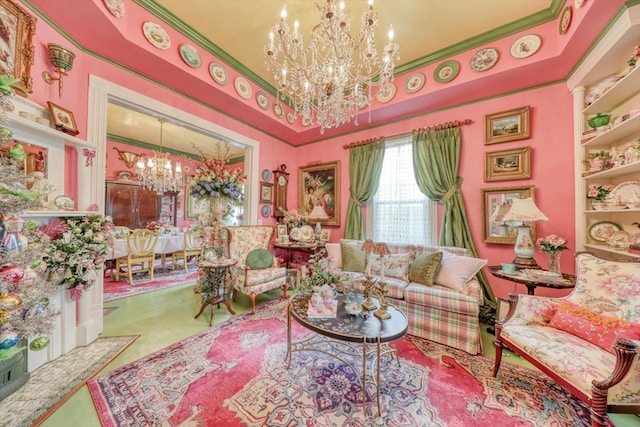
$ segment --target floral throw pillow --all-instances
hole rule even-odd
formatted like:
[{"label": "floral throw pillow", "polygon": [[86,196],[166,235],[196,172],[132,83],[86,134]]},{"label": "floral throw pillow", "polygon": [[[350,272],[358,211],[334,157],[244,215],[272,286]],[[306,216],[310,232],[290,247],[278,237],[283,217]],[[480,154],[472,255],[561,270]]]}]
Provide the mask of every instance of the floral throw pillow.
[{"label": "floral throw pillow", "polygon": [[614,354],[613,345],[617,338],[629,338],[633,340],[640,340],[640,324],[627,321],[613,317],[601,315],[568,301],[564,301],[559,304],[555,315],[550,319],[549,326],[566,332],[586,340],[609,352]]}]

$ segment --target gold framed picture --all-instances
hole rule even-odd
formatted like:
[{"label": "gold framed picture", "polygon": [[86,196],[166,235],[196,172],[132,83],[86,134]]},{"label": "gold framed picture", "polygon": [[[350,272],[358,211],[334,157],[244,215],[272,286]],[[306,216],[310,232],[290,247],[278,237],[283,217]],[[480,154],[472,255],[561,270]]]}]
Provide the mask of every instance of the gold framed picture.
[{"label": "gold framed picture", "polygon": [[2,31],[0,31],[0,53],[0,74],[14,76],[21,81],[13,85],[18,91],[26,95],[32,92],[33,81],[30,75],[30,70],[34,60],[35,50],[32,41],[36,27],[36,18],[31,16],[22,8],[12,1],[8,0],[0,0],[0,23],[2,27]]},{"label": "gold framed picture", "polygon": [[530,106],[524,106],[516,109],[485,115],[485,145],[512,141],[530,138],[530,125],[529,120],[530,110]]},{"label": "gold framed picture", "polygon": [[299,169],[299,208],[307,211],[309,220],[312,224],[319,222],[324,225],[340,226],[340,161],[330,162],[301,167]]},{"label": "gold framed picture", "polygon": [[[534,194],[535,186],[528,186],[493,188],[482,189],[482,232],[483,242],[489,243],[506,244],[515,244],[517,233],[517,226],[510,222],[504,222],[497,220],[492,220],[493,213],[500,209],[501,207],[505,208],[511,205],[513,199],[520,198],[530,198],[535,199]],[[530,227],[533,241],[535,242],[536,238],[536,221],[524,223]]]},{"label": "gold framed picture", "polygon": [[76,135],[79,133],[77,127],[74,116],[72,112],[52,102],[48,101],[49,109],[55,125],[57,129],[61,131],[72,135]]},{"label": "gold framed picture", "polygon": [[196,219],[200,215],[206,213],[210,211],[210,199],[199,199],[194,197],[187,193],[186,196],[187,201],[186,206],[185,218]]},{"label": "gold framed picture", "polygon": [[507,180],[529,179],[531,175],[530,157],[531,147],[526,147],[509,150],[504,150],[485,153],[485,166],[484,170],[485,174],[484,178],[484,182]]},{"label": "gold framed picture", "polygon": [[272,183],[264,182],[260,182],[260,202],[263,203],[272,203],[273,201],[273,185]]},{"label": "gold framed picture", "polygon": [[323,229],[321,230],[320,239],[322,241],[329,241],[331,234],[331,230],[327,229]]}]

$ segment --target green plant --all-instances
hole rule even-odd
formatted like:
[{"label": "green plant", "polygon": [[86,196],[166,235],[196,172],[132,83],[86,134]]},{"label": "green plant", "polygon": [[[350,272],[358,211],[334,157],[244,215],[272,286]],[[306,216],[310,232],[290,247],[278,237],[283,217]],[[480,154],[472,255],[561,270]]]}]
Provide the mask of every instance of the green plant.
[{"label": "green plant", "polygon": [[610,155],[609,151],[608,151],[600,150],[602,151],[588,153],[583,161],[583,163],[589,163],[591,160],[599,158],[605,159],[610,157]]},{"label": "green plant", "polygon": [[327,284],[334,284],[338,282],[341,277],[337,274],[332,272],[329,259],[325,256],[326,252],[325,248],[312,255],[309,260],[307,270],[301,279],[300,289],[305,290],[310,290],[316,286],[321,286]]}]

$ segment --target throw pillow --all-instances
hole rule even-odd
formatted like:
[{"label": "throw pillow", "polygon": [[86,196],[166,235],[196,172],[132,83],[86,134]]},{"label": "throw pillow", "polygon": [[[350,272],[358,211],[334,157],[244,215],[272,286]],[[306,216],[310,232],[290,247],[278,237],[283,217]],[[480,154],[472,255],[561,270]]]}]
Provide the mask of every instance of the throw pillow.
[{"label": "throw pillow", "polygon": [[331,269],[342,269],[342,255],[341,250],[340,243],[325,243],[325,248],[327,252],[327,256],[330,262]]},{"label": "throw pillow", "polygon": [[385,277],[395,278],[407,281],[409,276],[409,265],[410,253],[404,253],[402,254],[389,254],[384,257],[384,271],[379,272],[380,275],[384,274]]},{"label": "throw pillow", "polygon": [[273,256],[268,249],[255,249],[250,251],[246,259],[245,263],[250,269],[254,270],[258,270],[270,268],[273,264]]},{"label": "throw pillow", "polygon": [[464,292],[465,284],[471,279],[487,264],[488,260],[470,257],[455,255],[445,251],[443,257],[440,269],[435,279],[435,283],[460,292]]},{"label": "throw pillow", "polygon": [[562,301],[559,305],[555,314],[550,320],[549,326],[566,332],[588,341],[609,352],[614,354],[613,345],[617,338],[629,338],[633,340],[640,340],[640,324],[626,321],[615,317],[601,315],[591,311],[586,308],[573,303],[569,301]]},{"label": "throw pillow", "polygon": [[363,250],[356,246],[340,243],[340,246],[342,258],[342,267],[343,271],[359,272],[363,273],[365,269],[365,253]]},{"label": "throw pillow", "polygon": [[431,286],[440,270],[443,253],[441,252],[436,252],[431,254],[425,254],[417,255],[409,270],[409,281]]}]

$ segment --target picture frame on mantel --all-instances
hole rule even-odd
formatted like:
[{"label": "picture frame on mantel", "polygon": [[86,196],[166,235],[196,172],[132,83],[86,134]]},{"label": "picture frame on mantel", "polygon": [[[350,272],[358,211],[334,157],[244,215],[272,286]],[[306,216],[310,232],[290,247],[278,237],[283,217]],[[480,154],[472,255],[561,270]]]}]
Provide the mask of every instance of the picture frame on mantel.
[{"label": "picture frame on mantel", "polygon": [[530,106],[526,106],[518,108],[487,115],[485,115],[485,145],[526,139],[530,137]]},{"label": "picture frame on mantel", "polygon": [[33,38],[36,28],[36,18],[27,13],[26,11],[14,2],[9,0],[0,0],[0,20],[5,29],[0,34],[0,51],[4,52],[0,57],[0,74],[14,76],[20,81],[11,86],[25,96],[34,91],[32,89],[33,83],[30,73],[31,67],[34,61],[35,51],[33,44]]},{"label": "picture frame on mantel", "polygon": [[74,136],[79,133],[75,120],[74,116],[72,112],[52,102],[48,101],[49,110],[50,110],[54,125],[59,130],[63,132]]},{"label": "picture frame on mantel", "polygon": [[308,219],[311,224],[320,223],[324,225],[336,226],[340,226],[340,161],[320,163],[302,167],[299,167],[299,210],[305,210],[308,214]]},{"label": "picture frame on mantel", "polygon": [[485,154],[485,171],[484,182],[508,180],[528,179],[531,175],[531,146],[516,149],[487,152]]},{"label": "picture frame on mantel", "polygon": [[[483,242],[487,243],[506,244],[514,245],[517,237],[517,227],[512,224],[506,224],[500,221],[495,221],[491,219],[492,214],[502,206],[509,206],[515,198],[530,198],[535,199],[535,186],[531,185],[529,186],[524,186],[481,189],[482,197],[482,234]],[[536,241],[536,222],[526,222],[531,229],[532,241]]]}]

